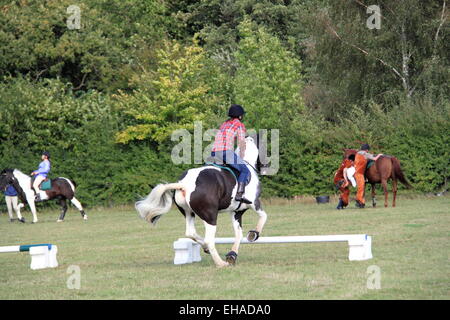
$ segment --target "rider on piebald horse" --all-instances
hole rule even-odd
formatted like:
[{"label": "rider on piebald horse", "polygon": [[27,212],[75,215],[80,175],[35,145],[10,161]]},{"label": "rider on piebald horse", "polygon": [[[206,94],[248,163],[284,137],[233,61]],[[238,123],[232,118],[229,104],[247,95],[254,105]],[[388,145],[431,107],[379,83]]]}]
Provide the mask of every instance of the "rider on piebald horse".
[{"label": "rider on piebald horse", "polygon": [[40,192],[39,187],[42,182],[46,179],[48,174],[49,174],[51,167],[50,157],[50,153],[46,151],[44,151],[41,157],[42,161],[39,165],[38,170],[33,171],[31,174],[32,176],[36,176],[33,183],[33,187],[36,193],[36,197],[35,201],[38,202],[38,201],[42,201],[40,197],[39,190]]},{"label": "rider on piebald horse", "polygon": [[368,144],[363,144],[360,149],[356,154],[355,159],[355,177],[357,185],[356,206],[359,208],[365,208],[365,200],[364,196],[365,186],[365,173],[367,165],[367,161],[370,160],[376,161],[384,154],[379,154],[375,156],[369,153],[370,147]]},{"label": "rider on piebald horse", "polygon": [[[239,140],[245,137],[245,128],[241,121],[244,111],[241,106],[233,105],[229,111],[230,119],[221,126],[221,130],[216,137],[216,143],[212,152],[214,158],[221,157],[212,163],[199,167],[185,170],[176,183],[163,183],[156,185],[145,198],[136,202],[135,206],[141,218],[154,225],[162,216],[170,211],[172,203],[175,203],[180,212],[184,215],[186,223],[186,237],[191,239],[200,245],[204,251],[210,254],[216,266],[221,267],[235,264],[243,236],[242,216],[246,210],[251,209],[257,213],[259,218],[255,229],[248,232],[247,239],[251,243],[258,239],[267,219],[267,213],[263,210],[260,197],[262,188],[258,175],[261,171],[261,165],[259,159],[259,136],[253,137],[249,136],[245,138],[245,145],[241,142],[236,152],[242,156],[242,161],[232,150],[232,145],[237,135]],[[234,240],[231,250],[226,256],[226,262],[221,258],[215,246],[215,240],[219,213],[227,212],[231,215],[234,234]],[[219,161],[223,164],[223,160],[234,167],[241,170],[238,181],[233,171],[216,165]],[[205,236],[201,237],[197,232],[195,226],[195,216],[203,221],[205,228]],[[246,199],[244,197],[244,184],[247,179],[244,172],[244,163],[248,165],[249,174],[246,189]],[[250,198],[251,203],[243,203],[246,200]],[[245,147],[245,153],[240,151]],[[239,192],[239,196],[235,195]]]},{"label": "rider on piebald horse", "polygon": [[[244,157],[246,145],[245,139],[246,133],[246,128],[242,122],[245,111],[241,105],[234,104],[229,108],[228,115],[230,118],[221,125],[219,131],[216,135],[211,155],[221,160],[226,164],[239,171],[239,175],[237,179],[238,185],[235,200],[249,204],[253,203],[244,197],[246,183],[249,176],[250,172],[242,158]],[[238,141],[239,151],[239,156],[234,151],[234,141],[236,137]]]}]

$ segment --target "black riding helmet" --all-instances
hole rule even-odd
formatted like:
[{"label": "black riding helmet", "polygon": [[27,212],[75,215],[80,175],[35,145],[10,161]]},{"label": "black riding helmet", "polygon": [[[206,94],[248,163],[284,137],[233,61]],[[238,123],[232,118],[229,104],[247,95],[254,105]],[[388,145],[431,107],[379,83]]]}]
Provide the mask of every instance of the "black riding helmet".
[{"label": "black riding helmet", "polygon": [[364,144],[361,146],[361,150],[366,150],[366,151],[370,150],[370,146],[368,144]]},{"label": "black riding helmet", "polygon": [[229,108],[228,115],[228,116],[233,118],[237,118],[245,114],[244,108],[240,105],[236,104],[234,104]]},{"label": "black riding helmet", "polygon": [[48,159],[50,159],[50,153],[47,151],[45,151],[41,154],[47,156]]}]

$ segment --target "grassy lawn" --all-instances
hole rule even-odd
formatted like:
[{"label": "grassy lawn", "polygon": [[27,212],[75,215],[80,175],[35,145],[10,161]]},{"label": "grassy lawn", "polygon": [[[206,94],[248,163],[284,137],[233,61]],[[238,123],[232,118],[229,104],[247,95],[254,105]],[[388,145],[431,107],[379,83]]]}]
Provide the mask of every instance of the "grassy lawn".
[{"label": "grassy lawn", "polygon": [[[278,244],[242,245],[237,266],[216,270],[210,257],[202,252],[202,262],[188,265],[173,265],[173,241],[184,236],[185,225],[182,215],[174,209],[163,217],[154,228],[140,220],[132,207],[88,210],[89,220],[85,223],[74,208],[69,209],[65,223],[56,223],[58,211],[41,212],[38,225],[9,223],[7,214],[0,214],[0,245],[10,245],[40,243],[52,243],[58,245],[58,268],[32,271],[29,267],[30,261],[29,253],[0,253],[0,299],[270,299],[450,299],[450,266],[449,262],[450,242],[450,197],[405,197],[400,196],[397,208],[355,209],[335,210],[336,202],[319,205],[304,199],[300,201],[266,201],[266,210],[269,216],[263,236],[290,235],[358,234],[365,233],[372,236],[373,259],[366,261],[348,261],[348,246],[344,243]],[[381,289],[373,290],[367,288],[367,267],[377,265],[381,272]],[[67,289],[67,282],[70,276],[67,270],[70,265],[80,266],[81,274],[81,289]],[[229,214],[222,214],[218,226],[218,237],[232,237]],[[245,233],[256,225],[257,215],[248,210],[243,217]],[[224,257],[231,245],[218,245],[219,253]],[[197,220],[197,230],[203,233],[203,225]],[[25,217],[31,222],[31,214],[26,210]]]}]

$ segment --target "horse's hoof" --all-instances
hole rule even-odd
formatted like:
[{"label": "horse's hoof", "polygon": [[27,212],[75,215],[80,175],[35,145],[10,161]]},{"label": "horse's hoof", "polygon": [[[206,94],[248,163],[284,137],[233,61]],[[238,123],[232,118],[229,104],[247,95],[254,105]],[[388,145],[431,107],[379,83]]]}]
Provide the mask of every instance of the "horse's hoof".
[{"label": "horse's hoof", "polygon": [[259,237],[259,232],[255,230],[250,230],[247,235],[247,239],[249,242],[253,242],[257,240]]},{"label": "horse's hoof", "polygon": [[57,222],[59,223],[60,222],[64,222],[64,220],[60,219],[58,219]]},{"label": "horse's hoof", "polygon": [[17,219],[22,223],[25,223],[25,219],[23,217],[21,219]]},{"label": "horse's hoof", "polygon": [[84,217],[83,215],[83,218],[86,222],[88,219],[87,215],[86,214]]},{"label": "horse's hoof", "polygon": [[226,262],[230,265],[235,265],[235,262],[236,264],[238,254],[236,252],[232,251],[230,251],[226,256]]}]

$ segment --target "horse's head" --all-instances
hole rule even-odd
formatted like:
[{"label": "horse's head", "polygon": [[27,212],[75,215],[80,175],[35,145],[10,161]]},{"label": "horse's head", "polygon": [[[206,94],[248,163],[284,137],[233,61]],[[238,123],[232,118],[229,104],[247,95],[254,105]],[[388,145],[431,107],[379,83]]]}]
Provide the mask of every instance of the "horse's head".
[{"label": "horse's head", "polygon": [[19,196],[23,202],[27,201],[25,200],[26,196],[15,174],[21,174],[20,170],[15,169],[7,168],[0,173],[0,191],[2,191],[6,190],[7,186],[11,184],[16,190],[18,192]]},{"label": "horse's head", "polygon": [[0,191],[4,191],[6,189],[7,185],[17,183],[17,179],[15,177],[13,173],[14,169],[6,168],[0,173]]},{"label": "horse's head", "polygon": [[[257,144],[252,136],[247,136],[245,139],[246,145],[245,149],[245,153],[243,159],[251,165],[255,167],[257,163],[259,155],[258,148]],[[239,146],[236,150],[236,153],[239,154]]]},{"label": "horse's head", "polygon": [[343,149],[344,153],[343,158],[345,159],[349,159],[350,157],[351,156],[355,156],[357,152],[357,150],[353,149],[347,149],[345,148]]},{"label": "horse's head", "polygon": [[[265,169],[267,166],[261,160],[261,154],[262,156],[261,148],[262,146],[260,144],[262,140],[259,134],[253,134],[255,135],[250,135],[245,138],[246,144],[246,148],[244,158],[245,162],[246,161],[256,169],[259,173],[264,175]],[[237,148],[235,153],[239,154],[239,148]]]}]

